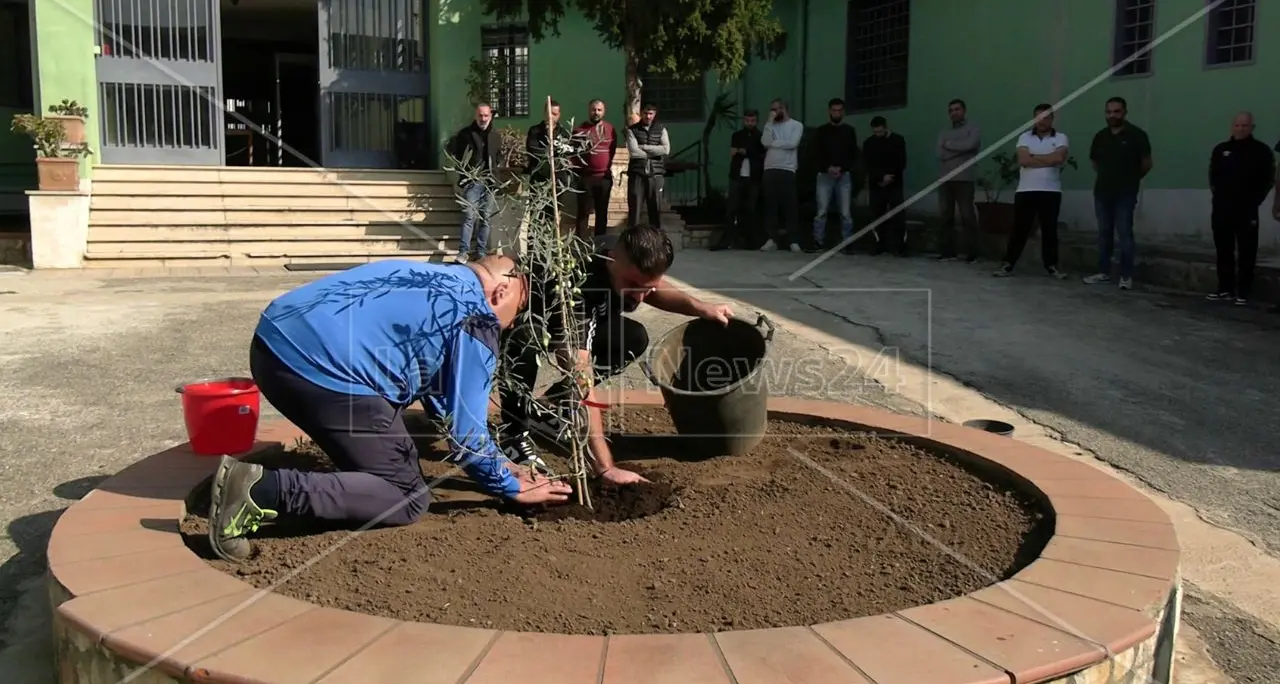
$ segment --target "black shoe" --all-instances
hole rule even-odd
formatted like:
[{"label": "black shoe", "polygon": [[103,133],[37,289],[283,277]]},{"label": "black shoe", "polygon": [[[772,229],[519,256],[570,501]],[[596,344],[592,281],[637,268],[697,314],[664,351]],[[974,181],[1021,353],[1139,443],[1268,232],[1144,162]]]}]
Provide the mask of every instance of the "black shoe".
[{"label": "black shoe", "polygon": [[968,256],[963,259],[964,263],[969,264],[975,264],[978,260],[978,256]]},{"label": "black shoe", "polygon": [[718,243],[710,247],[709,251],[722,251],[727,250],[732,248],[728,243]]},{"label": "black shoe", "polygon": [[251,487],[262,478],[265,469],[260,465],[240,462],[227,456],[223,456],[213,477],[208,522],[208,538],[213,552],[222,559],[233,562],[242,562],[251,555],[251,544],[244,536],[257,530],[260,524],[277,516],[277,512],[261,508],[255,504],[250,495]]},{"label": "black shoe", "polygon": [[847,245],[840,250],[842,254],[847,255],[852,255],[856,254],[854,246],[851,242],[849,245]]},{"label": "black shoe", "polygon": [[521,466],[534,468],[548,476],[553,476],[553,472],[537,452],[536,447],[528,431],[501,439],[499,446],[503,455],[516,464]]},{"label": "black shoe", "polygon": [[953,255],[944,254],[937,257],[935,261],[942,262],[952,262],[957,260],[957,257]]},{"label": "black shoe", "polygon": [[814,244],[812,244],[804,248],[803,253],[810,254],[820,253],[826,250],[822,246]]}]

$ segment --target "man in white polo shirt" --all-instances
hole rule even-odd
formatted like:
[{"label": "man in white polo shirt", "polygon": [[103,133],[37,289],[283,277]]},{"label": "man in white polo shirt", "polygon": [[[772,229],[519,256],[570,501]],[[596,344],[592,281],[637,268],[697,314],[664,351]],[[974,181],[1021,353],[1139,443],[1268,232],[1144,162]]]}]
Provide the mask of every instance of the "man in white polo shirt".
[{"label": "man in white polo shirt", "polygon": [[1006,278],[1011,275],[1037,220],[1040,226],[1042,259],[1048,275],[1058,279],[1067,277],[1058,267],[1058,219],[1062,200],[1061,169],[1067,163],[1069,150],[1067,136],[1053,128],[1054,114],[1050,104],[1040,104],[1033,109],[1036,117],[1032,130],[1022,133],[1017,142],[1016,152],[1020,168],[1020,178],[1015,194],[1013,230],[1008,242],[1003,265],[993,275]]}]

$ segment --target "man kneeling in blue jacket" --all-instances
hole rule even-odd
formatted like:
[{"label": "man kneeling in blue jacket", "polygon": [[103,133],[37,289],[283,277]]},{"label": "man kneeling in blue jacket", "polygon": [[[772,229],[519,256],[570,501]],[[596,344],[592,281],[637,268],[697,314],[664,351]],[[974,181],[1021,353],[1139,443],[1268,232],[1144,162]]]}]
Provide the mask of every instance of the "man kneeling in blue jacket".
[{"label": "man kneeling in blue jacket", "polygon": [[245,536],[276,515],[305,516],[326,520],[395,526],[415,522],[426,509],[430,493],[421,473],[417,449],[403,419],[403,410],[420,401],[447,424],[455,460],[488,493],[524,505],[566,502],[572,489],[565,483],[550,480],[503,457],[491,437],[487,420],[501,330],[509,328],[528,300],[529,284],[509,257],[490,256],[466,265],[444,265],[400,260],[376,262],[313,281],[274,300],[262,314],[250,348],[250,371],[264,398],[327,454],[339,471],[330,473],[271,470],[224,456],[214,476],[209,517],[211,546],[219,557],[236,562],[250,556],[251,547]]}]

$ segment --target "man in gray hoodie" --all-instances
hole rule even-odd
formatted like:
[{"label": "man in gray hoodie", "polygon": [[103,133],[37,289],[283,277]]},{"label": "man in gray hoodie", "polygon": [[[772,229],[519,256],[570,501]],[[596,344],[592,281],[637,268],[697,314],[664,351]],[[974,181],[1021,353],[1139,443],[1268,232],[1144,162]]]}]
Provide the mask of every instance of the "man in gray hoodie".
[{"label": "man in gray hoodie", "polygon": [[[799,229],[797,184],[798,150],[804,131],[804,124],[790,117],[788,104],[780,99],[774,99],[770,106],[770,117],[762,132],[761,144],[766,150],[763,165],[762,199],[764,231],[768,239],[760,251],[772,251],[788,246],[791,252],[802,252]],[[781,213],[781,225],[779,229],[779,217]]]},{"label": "man in gray hoodie", "polygon": [[979,126],[967,119],[967,107],[962,99],[954,99],[948,105],[948,114],[952,124],[938,133],[937,156],[940,163],[940,177],[944,179],[937,191],[940,202],[942,225],[940,235],[940,261],[954,261],[957,257],[957,238],[954,226],[955,213],[959,212],[965,242],[966,261],[970,263],[976,261],[980,248],[980,239],[975,212],[975,183],[977,176],[975,164],[948,178],[956,169],[977,156],[981,149],[981,138]]}]

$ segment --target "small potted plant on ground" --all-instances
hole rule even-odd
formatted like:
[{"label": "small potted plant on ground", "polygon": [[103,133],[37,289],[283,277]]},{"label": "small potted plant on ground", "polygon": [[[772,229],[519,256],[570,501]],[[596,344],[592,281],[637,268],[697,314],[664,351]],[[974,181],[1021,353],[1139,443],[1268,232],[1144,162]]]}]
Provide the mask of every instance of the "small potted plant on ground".
[{"label": "small potted plant on ground", "polygon": [[41,117],[31,114],[20,114],[13,117],[11,128],[12,132],[29,136],[34,142],[39,183],[38,189],[48,191],[75,191],[79,189],[79,159],[92,153],[85,143],[73,145],[68,143],[63,122],[55,118]]},{"label": "small potted plant on ground", "polygon": [[85,122],[88,115],[88,109],[73,100],[64,99],[60,103],[49,106],[49,114],[46,118],[60,122],[65,132],[65,145],[78,146],[86,143]]},{"label": "small potted plant on ground", "polygon": [[[998,153],[993,155],[987,169],[980,174],[976,184],[983,190],[985,201],[979,201],[975,203],[980,226],[983,232],[988,234],[1005,235],[1011,233],[1014,222],[1014,205],[1010,202],[1000,202],[1004,190],[1011,187],[1016,188],[1019,181],[1021,168],[1018,162],[1016,154]],[[1071,156],[1066,161],[1064,167],[1077,168],[1077,161]]]},{"label": "small potted plant on ground", "polygon": [[1020,171],[1016,155],[1004,153],[993,154],[989,167],[981,172],[976,184],[984,193],[985,201],[975,202],[980,226],[983,232],[989,234],[1005,235],[1011,232],[1014,220],[1013,204],[1000,202],[1001,196],[1005,189],[1018,183]]}]

